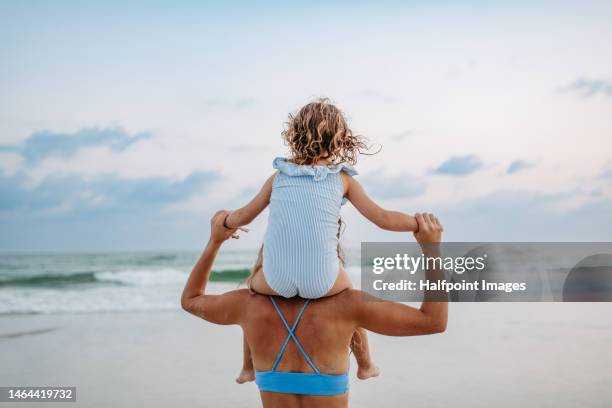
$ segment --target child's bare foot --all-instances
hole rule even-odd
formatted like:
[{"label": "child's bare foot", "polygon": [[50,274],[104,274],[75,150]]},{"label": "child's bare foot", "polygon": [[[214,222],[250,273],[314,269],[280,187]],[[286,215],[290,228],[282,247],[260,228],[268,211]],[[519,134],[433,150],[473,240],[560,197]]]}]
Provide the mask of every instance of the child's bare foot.
[{"label": "child's bare foot", "polygon": [[255,374],[253,368],[243,368],[240,373],[238,377],[237,376],[236,381],[238,384],[242,384],[247,382],[251,382],[255,380]]},{"label": "child's bare foot", "polygon": [[380,372],[380,370],[377,366],[372,363],[368,364],[362,364],[358,366],[357,375],[358,378],[362,380],[379,376]]}]

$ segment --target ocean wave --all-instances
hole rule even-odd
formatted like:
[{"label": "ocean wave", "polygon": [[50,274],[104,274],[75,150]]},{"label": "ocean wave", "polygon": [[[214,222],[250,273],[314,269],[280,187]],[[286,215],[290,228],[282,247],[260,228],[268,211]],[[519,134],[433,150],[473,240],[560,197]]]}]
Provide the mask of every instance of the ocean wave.
[{"label": "ocean wave", "polygon": [[[127,312],[164,311],[179,310],[182,290],[199,255],[195,252],[133,253],[0,255],[0,315],[11,314],[23,314]],[[254,259],[253,251],[222,253],[216,261],[206,293],[217,294],[243,287],[243,283],[250,273],[249,267]]]},{"label": "ocean wave", "polygon": [[0,278],[0,287],[20,287],[24,286],[29,287],[59,287],[78,284],[78,285],[96,283],[98,280],[94,272],[78,272],[80,273],[64,274],[42,274],[30,276],[24,276],[4,277]]},{"label": "ocean wave", "polygon": [[96,279],[102,283],[111,283],[129,286],[161,286],[177,284],[181,284],[185,282],[186,278],[185,272],[174,269],[129,269],[117,271],[101,272],[96,274]]},{"label": "ocean wave", "polygon": [[154,255],[149,257],[149,260],[154,261],[168,261],[175,260],[177,257],[177,255]]},{"label": "ocean wave", "polygon": [[[137,269],[133,270],[125,270],[114,272],[101,272],[96,274],[97,281],[105,283],[116,283],[131,286],[160,286],[176,284],[184,284],[188,276],[188,272],[174,269],[140,270]],[[243,282],[250,274],[250,269],[226,269],[217,271],[213,270],[210,275],[209,281],[214,282]]]},{"label": "ocean wave", "polygon": [[230,269],[219,271],[211,271],[210,282],[241,282],[245,280],[250,274],[251,270],[247,268],[242,269]]},{"label": "ocean wave", "polygon": [[[24,276],[8,276],[0,277],[0,288],[19,287],[62,288],[79,286],[104,285],[149,286],[159,286],[179,284],[184,284],[188,276],[187,272],[175,269],[129,269],[116,271],[92,272],[88,271],[62,274],[53,273]],[[209,280],[213,282],[243,282],[249,275],[251,270],[244,268],[212,271]]]},{"label": "ocean wave", "polygon": [[[62,288],[44,288],[16,287],[8,290],[0,289],[0,315],[21,314],[89,313],[124,312],[180,311],[180,298],[182,290],[182,286],[170,285],[158,287],[142,287],[103,285],[99,285],[86,290],[66,290]],[[211,282],[206,291],[211,294],[218,294],[239,288],[238,284],[225,282]]]}]

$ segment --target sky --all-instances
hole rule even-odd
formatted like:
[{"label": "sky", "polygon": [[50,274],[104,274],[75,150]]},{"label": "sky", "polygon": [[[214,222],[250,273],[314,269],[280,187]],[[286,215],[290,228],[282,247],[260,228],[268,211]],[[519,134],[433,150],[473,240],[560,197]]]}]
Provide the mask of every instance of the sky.
[{"label": "sky", "polygon": [[[446,241],[612,241],[612,28],[612,5],[608,2],[294,2],[58,2],[1,2],[0,7],[0,206],[0,251],[79,251],[190,250],[201,248],[207,240],[210,216],[217,210],[242,207],[272,172],[272,159],[288,154],[280,135],[288,114],[317,97],[329,97],[346,115],[353,131],[368,138],[377,154],[358,158],[358,178],[372,197],[384,207],[409,212],[434,211],[444,223]],[[349,204],[342,211],[346,223],[345,246],[358,246],[361,241],[405,240],[407,235],[381,231],[360,216]],[[261,242],[266,224],[266,212],[232,248],[256,248]]]}]

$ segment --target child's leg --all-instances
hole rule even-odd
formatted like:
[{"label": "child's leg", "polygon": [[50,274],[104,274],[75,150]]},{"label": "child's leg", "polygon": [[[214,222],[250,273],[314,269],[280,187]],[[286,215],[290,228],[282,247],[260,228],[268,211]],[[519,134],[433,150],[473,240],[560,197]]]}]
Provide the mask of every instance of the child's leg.
[{"label": "child's leg", "polygon": [[242,369],[239,375],[236,379],[237,384],[242,384],[246,382],[255,381],[255,375],[250,348],[245,335],[243,335],[243,364]]},{"label": "child's leg", "polygon": [[263,295],[279,296],[268,284],[262,271],[259,271],[255,273],[250,282],[250,287],[253,291]]},{"label": "child's leg", "polygon": [[358,328],[354,333],[351,342],[351,349],[356,359],[358,365],[357,378],[364,380],[369,378],[378,376],[380,374],[380,370],[373,362],[370,353],[369,344],[366,330],[362,328]]},{"label": "child's leg", "polygon": [[344,268],[340,267],[338,275],[334,284],[330,290],[326,293],[324,297],[332,296],[337,294],[347,289],[352,289],[352,283],[348,274]]}]

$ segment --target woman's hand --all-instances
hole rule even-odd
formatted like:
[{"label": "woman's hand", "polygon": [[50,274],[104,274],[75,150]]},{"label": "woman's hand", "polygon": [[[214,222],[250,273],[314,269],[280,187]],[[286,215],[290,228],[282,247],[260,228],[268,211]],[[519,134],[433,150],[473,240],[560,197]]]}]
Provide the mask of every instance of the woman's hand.
[{"label": "woman's hand", "polygon": [[247,231],[246,229],[238,228],[232,229],[224,227],[224,221],[230,211],[222,210],[216,212],[211,221],[210,238],[188,279],[181,297],[181,304],[184,310],[217,324],[233,324],[238,322],[240,315],[234,307],[232,312],[227,312],[232,310],[233,296],[227,296],[222,297],[206,294],[206,287],[217,255],[222,243],[231,237],[238,238],[238,230]]},{"label": "woman's hand", "polygon": [[231,237],[235,239],[239,239],[238,231],[248,232],[248,229],[240,227],[231,229],[224,226],[225,219],[230,213],[230,211],[224,210],[220,210],[215,213],[210,222],[211,223],[210,234],[210,241],[215,244],[219,245]]},{"label": "woman's hand", "polygon": [[418,225],[418,231],[414,233],[414,237],[419,244],[435,244],[440,242],[443,230],[443,226],[435,215],[430,213],[419,213],[415,214]]}]

